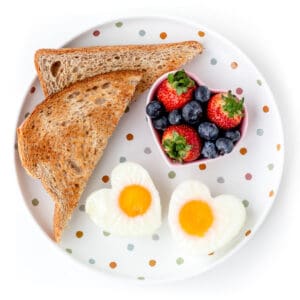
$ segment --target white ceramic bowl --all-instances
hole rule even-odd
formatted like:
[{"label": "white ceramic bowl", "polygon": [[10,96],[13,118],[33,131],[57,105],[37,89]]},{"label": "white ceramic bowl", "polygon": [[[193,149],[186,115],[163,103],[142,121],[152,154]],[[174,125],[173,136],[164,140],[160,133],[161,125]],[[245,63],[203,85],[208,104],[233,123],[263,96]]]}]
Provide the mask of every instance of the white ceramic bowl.
[{"label": "white ceramic bowl", "polygon": [[[173,160],[168,157],[163,148],[161,142],[161,137],[158,131],[154,128],[153,123],[151,118],[147,114],[147,119],[156,145],[160,150],[160,152],[164,159],[166,163],[170,166],[177,167],[202,163],[206,163],[213,160],[220,159],[224,156],[220,155],[215,158],[200,158],[196,160],[189,162],[180,163]],[[168,74],[177,72],[176,70],[164,74],[156,80],[150,89],[147,96],[147,100],[146,104],[150,103],[156,96],[156,92],[159,86],[168,76]],[[231,153],[225,154],[226,156],[231,154],[237,147],[243,139],[246,134],[248,125],[248,116],[246,106],[244,103],[244,116],[240,125],[239,128],[241,135],[240,139],[235,143],[234,148]],[[195,74],[185,71],[187,75],[195,81],[198,86],[206,86],[206,84],[201,81]],[[222,92],[226,92],[223,90],[211,89],[208,87],[213,94]]]}]

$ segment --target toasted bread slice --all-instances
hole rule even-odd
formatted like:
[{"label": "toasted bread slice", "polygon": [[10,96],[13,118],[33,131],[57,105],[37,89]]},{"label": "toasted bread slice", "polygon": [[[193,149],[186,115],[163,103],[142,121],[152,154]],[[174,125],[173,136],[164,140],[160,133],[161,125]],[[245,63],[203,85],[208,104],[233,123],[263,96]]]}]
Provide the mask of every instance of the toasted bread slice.
[{"label": "toasted bread slice", "polygon": [[95,47],[81,48],[45,49],[38,50],[35,54],[35,66],[45,95],[47,96],[60,91],[74,82],[99,74],[105,73],[118,70],[140,70],[144,72],[143,77],[136,90],[136,96],[150,87],[155,80],[164,73],[177,69],[203,51],[202,45],[195,41],[184,41],[186,42],[165,44],[145,45],[99,46]]},{"label": "toasted bread slice", "polygon": [[95,76],[76,83],[58,93],[51,95],[38,105],[30,115],[17,130],[18,138],[18,147],[21,163],[30,175],[40,179],[44,187],[55,202],[54,223],[54,240],[60,241],[62,232],[76,207],[89,178],[102,155],[109,139],[133,96],[137,85],[142,76],[140,71],[119,71]]}]

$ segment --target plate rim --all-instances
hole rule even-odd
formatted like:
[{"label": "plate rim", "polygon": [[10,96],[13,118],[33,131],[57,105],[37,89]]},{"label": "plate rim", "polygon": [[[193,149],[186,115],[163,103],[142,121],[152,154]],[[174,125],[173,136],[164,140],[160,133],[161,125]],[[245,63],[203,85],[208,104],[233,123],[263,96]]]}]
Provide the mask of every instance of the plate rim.
[{"label": "plate rim", "polygon": [[[37,221],[32,212],[29,205],[25,200],[21,180],[18,169],[18,162],[19,156],[18,151],[14,149],[14,161],[15,175],[18,186],[18,191],[22,198],[22,202],[31,217],[33,222],[38,225],[39,231],[44,238],[50,241],[51,246],[67,257],[78,265],[99,275],[104,277],[122,281],[133,282],[137,284],[159,284],[176,282],[197,277],[202,275],[218,266],[231,257],[246,245],[254,237],[265,221],[274,205],[279,191],[281,187],[283,171],[285,164],[285,140],[282,120],[276,100],[272,91],[262,72],[252,61],[248,55],[229,39],[216,31],[199,22],[182,17],[159,14],[151,14],[147,15],[133,15],[115,18],[109,18],[100,23],[88,28],[68,39],[61,45],[56,48],[62,48],[79,37],[86,34],[91,30],[95,28],[115,23],[121,20],[126,21],[151,19],[154,20],[171,21],[181,23],[196,28],[198,27],[206,31],[211,33],[219,39],[233,48],[259,73],[261,80],[265,83],[264,86],[272,98],[273,103],[278,120],[280,129],[278,135],[281,142],[281,163],[278,170],[279,175],[276,183],[277,189],[275,196],[269,206],[251,229],[251,233],[247,238],[241,241],[219,258],[205,267],[199,272],[189,274],[184,273],[184,275],[161,279],[145,278],[147,280],[137,280],[137,278],[123,274],[114,274],[105,270],[91,267],[82,261],[70,255],[52,239]],[[22,99],[22,104],[19,106],[18,111],[14,134],[14,148],[17,141],[17,136],[16,131],[20,120],[21,112],[27,96],[33,83],[37,80],[39,76],[35,75]]]}]

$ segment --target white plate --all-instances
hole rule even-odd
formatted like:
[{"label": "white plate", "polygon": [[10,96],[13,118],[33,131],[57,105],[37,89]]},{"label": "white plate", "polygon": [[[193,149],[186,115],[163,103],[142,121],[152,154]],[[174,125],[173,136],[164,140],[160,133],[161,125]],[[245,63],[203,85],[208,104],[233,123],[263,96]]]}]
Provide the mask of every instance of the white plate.
[{"label": "white plate", "polygon": [[[262,75],[248,58],[231,43],[219,35],[200,25],[177,19],[149,17],[116,20],[100,25],[81,34],[66,44],[65,47],[74,47],[99,45],[160,43],[190,40],[197,40],[204,44],[205,51],[184,68],[189,71],[196,74],[212,89],[232,90],[245,97],[249,115],[249,126],[246,136],[234,153],[201,166],[195,165],[178,168],[174,171],[166,164],[157,148],[145,119],[146,91],[124,116],[112,137],[101,161],[95,170],[64,234],[62,241],[58,246],[75,259],[99,271],[142,281],[166,281],[182,279],[202,273],[226,258],[247,242],[262,223],[273,204],[279,186],[283,164],[283,136],[280,118],[273,96]],[[184,255],[172,241],[166,219],[169,198],[172,191],[181,180],[197,177],[209,186],[213,196],[223,193],[231,193],[240,197],[247,208],[247,222],[238,238],[225,249],[198,259]],[[84,204],[88,195],[94,190],[104,187],[109,187],[111,183],[102,181],[103,176],[109,175],[114,166],[124,159],[142,164],[149,172],[161,194],[163,213],[163,225],[153,236],[136,239],[120,238],[108,234],[95,226],[84,212]],[[16,167],[20,185],[24,200],[37,223],[48,236],[52,237],[53,203],[38,180],[30,178],[21,166],[16,150]],[[37,78],[35,78],[24,100],[17,125],[20,125],[28,113],[44,98]],[[126,140],[127,133],[133,134],[133,140]]]}]

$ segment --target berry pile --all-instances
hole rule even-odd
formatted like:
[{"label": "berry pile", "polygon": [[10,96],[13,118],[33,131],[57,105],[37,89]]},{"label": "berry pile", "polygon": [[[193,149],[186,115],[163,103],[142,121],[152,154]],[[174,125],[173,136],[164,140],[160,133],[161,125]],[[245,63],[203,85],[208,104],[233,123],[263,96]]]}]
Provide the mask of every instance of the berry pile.
[{"label": "berry pile", "polygon": [[241,138],[240,126],[243,119],[244,111],[244,99],[239,99],[229,91],[226,93],[213,93],[205,86],[199,86],[186,74],[183,69],[174,73],[169,74],[167,78],[160,84],[156,92],[155,98],[147,105],[146,110],[147,115],[151,118],[154,128],[158,130],[161,135],[161,143],[164,150],[169,157],[175,161],[184,162],[192,161],[203,158],[215,158],[220,155],[223,155],[232,151],[236,142]]}]

